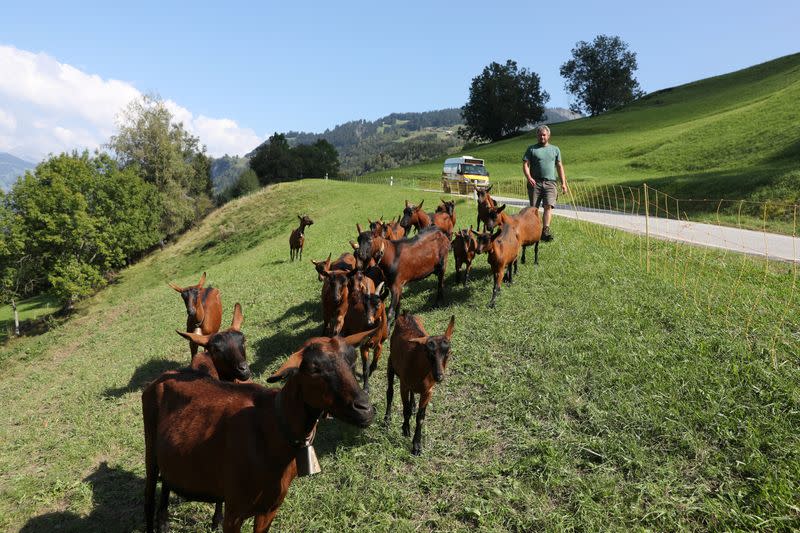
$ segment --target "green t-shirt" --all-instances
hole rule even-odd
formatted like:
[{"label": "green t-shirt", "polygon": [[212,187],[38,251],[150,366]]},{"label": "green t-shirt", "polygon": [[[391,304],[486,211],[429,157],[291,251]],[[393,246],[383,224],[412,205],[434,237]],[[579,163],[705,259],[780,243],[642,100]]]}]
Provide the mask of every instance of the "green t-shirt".
[{"label": "green t-shirt", "polygon": [[534,180],[541,180],[556,181],[557,177],[556,162],[561,162],[561,156],[559,148],[553,144],[543,145],[538,143],[528,147],[522,160],[529,162],[531,175]]}]

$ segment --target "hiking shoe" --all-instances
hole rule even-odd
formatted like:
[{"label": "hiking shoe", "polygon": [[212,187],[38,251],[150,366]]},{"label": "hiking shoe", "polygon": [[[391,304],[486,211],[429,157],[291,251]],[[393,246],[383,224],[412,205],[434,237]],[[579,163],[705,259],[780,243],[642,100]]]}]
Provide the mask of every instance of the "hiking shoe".
[{"label": "hiking shoe", "polygon": [[551,232],[549,226],[545,227],[544,227],[542,231],[541,240],[545,242],[549,242],[553,240],[555,238],[554,237]]}]

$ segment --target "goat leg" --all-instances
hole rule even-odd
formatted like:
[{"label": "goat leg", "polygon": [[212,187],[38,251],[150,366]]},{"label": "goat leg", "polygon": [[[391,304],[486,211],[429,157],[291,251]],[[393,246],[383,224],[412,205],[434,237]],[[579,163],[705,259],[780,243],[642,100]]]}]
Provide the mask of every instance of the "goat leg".
[{"label": "goat leg", "polygon": [[212,518],[211,529],[215,531],[219,529],[221,523],[223,518],[223,501],[215,502],[215,508],[214,513]]},{"label": "goat leg", "polygon": [[369,376],[368,365],[369,347],[367,342],[360,347],[361,358],[362,360],[362,367],[363,389],[365,392],[369,392],[369,385],[368,380]]},{"label": "goat leg", "polygon": [[402,433],[405,438],[411,436],[410,427],[410,420],[412,413],[413,392],[404,390],[401,382],[401,396],[403,404],[403,413],[404,419],[402,427]]}]

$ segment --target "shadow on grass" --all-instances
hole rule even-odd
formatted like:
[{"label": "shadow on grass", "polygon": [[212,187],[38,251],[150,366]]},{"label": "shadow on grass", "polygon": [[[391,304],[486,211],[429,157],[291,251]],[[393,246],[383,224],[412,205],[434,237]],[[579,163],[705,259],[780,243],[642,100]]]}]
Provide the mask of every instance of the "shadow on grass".
[{"label": "shadow on grass", "polygon": [[56,512],[48,513],[32,518],[19,531],[27,533],[59,531],[82,532],[127,532],[143,527],[143,493],[144,479],[120,468],[110,468],[106,462],[102,462],[95,471],[83,480],[92,486],[94,507],[88,516],[83,517],[70,512]]},{"label": "shadow on grass", "polygon": [[289,308],[279,317],[266,323],[265,325],[274,327],[277,333],[259,340],[254,343],[255,352],[250,370],[255,374],[262,374],[275,360],[282,360],[303,344],[309,338],[320,335],[322,326],[321,307],[318,301],[309,300]]},{"label": "shadow on grass", "polygon": [[169,360],[151,360],[137,368],[131,377],[127,386],[123,387],[106,389],[102,395],[106,397],[113,397],[117,398],[129,393],[141,391],[145,385],[154,380],[164,372],[188,366],[189,362],[187,354],[187,362],[183,365],[177,362]]}]

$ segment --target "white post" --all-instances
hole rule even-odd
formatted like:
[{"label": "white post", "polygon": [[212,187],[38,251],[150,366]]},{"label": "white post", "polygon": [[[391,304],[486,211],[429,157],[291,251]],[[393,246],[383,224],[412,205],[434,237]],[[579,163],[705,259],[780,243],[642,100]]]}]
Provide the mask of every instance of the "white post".
[{"label": "white post", "polygon": [[390,176],[390,186],[393,186],[393,176]]}]

